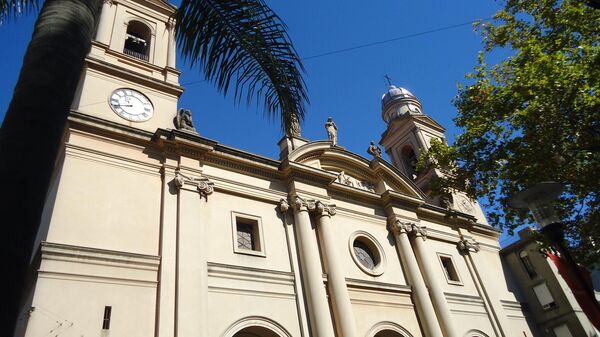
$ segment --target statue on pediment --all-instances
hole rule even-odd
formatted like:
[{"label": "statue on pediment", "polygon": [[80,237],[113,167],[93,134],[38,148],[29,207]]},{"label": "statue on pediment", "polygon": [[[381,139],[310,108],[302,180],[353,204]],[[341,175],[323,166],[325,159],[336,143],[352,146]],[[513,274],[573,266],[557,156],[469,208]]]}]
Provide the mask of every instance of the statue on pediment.
[{"label": "statue on pediment", "polygon": [[380,148],[376,145],[375,145],[374,141],[371,141],[370,144],[369,148],[367,149],[367,153],[371,154],[374,158],[380,158],[382,153]]},{"label": "statue on pediment", "polygon": [[335,146],[337,145],[338,130],[336,125],[333,121],[332,117],[329,117],[326,122],[325,125],[329,141],[331,141],[332,145]]}]

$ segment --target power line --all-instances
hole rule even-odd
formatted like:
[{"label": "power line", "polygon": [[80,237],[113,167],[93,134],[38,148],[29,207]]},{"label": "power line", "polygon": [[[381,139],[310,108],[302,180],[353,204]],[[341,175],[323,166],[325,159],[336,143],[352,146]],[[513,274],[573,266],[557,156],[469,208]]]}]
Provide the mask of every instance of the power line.
[{"label": "power line", "polygon": [[474,20],[457,24],[441,27],[425,31],[420,32],[397,37],[379,41],[364,44],[360,45],[327,52],[307,57],[302,58],[302,60],[308,60],[331,55],[336,54],[342,53],[359,49],[379,45],[396,41],[410,38],[424,35],[456,28],[468,25],[472,25],[477,22],[490,20],[492,18],[487,18],[482,20]]},{"label": "power line", "polygon": [[[379,45],[397,41],[416,37],[434,33],[444,31],[461,27],[469,25],[472,25],[477,22],[486,21],[493,19],[489,16],[488,18],[477,20],[473,20],[466,22],[445,26],[424,31],[401,36],[384,40],[367,43],[360,45],[339,49],[326,52],[306,57],[301,58],[302,61],[310,60],[327,56],[337,54],[343,53],[355,50]],[[199,80],[185,83],[181,85],[191,85],[209,81],[205,79],[206,80]]]}]

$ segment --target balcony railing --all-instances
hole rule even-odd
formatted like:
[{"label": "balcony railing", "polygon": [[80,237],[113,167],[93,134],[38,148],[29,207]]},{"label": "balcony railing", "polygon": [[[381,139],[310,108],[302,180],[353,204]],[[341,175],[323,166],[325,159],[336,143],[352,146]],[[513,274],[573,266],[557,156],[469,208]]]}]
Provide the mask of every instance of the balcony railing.
[{"label": "balcony railing", "polygon": [[142,60],[147,61],[149,60],[149,58],[147,54],[142,53],[138,52],[125,48],[123,52],[126,54]]}]

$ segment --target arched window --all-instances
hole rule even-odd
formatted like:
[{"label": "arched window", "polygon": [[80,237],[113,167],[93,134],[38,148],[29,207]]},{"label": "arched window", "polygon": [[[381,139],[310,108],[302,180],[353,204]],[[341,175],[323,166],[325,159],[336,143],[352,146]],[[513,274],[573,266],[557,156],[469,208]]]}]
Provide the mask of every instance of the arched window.
[{"label": "arched window", "polygon": [[415,153],[411,146],[406,146],[402,149],[401,153],[402,161],[405,167],[408,176],[412,178],[412,179],[416,179],[417,175],[416,164],[417,166],[417,158]]},{"label": "arched window", "polygon": [[151,32],[149,27],[141,22],[133,20],[134,21],[130,21],[127,27],[126,38],[123,52],[128,55],[147,61],[149,60],[149,55],[151,36]]},{"label": "arched window", "polygon": [[526,251],[522,251],[519,253],[519,257],[526,271],[530,278],[534,278],[537,274],[531,261]]}]

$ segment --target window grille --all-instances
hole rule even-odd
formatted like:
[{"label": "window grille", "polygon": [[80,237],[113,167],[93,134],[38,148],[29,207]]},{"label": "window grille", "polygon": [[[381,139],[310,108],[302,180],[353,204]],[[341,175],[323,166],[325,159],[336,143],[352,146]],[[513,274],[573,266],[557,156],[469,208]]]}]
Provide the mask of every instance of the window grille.
[{"label": "window grille", "polygon": [[369,247],[364,243],[356,239],[353,244],[354,251],[356,256],[361,264],[368,269],[372,270],[376,267],[376,262],[373,254]]},{"label": "window grille", "polygon": [[253,225],[244,223],[239,223],[238,221],[237,226],[237,242],[238,248],[246,249],[251,250],[255,250],[256,246],[255,245],[254,230]]}]

